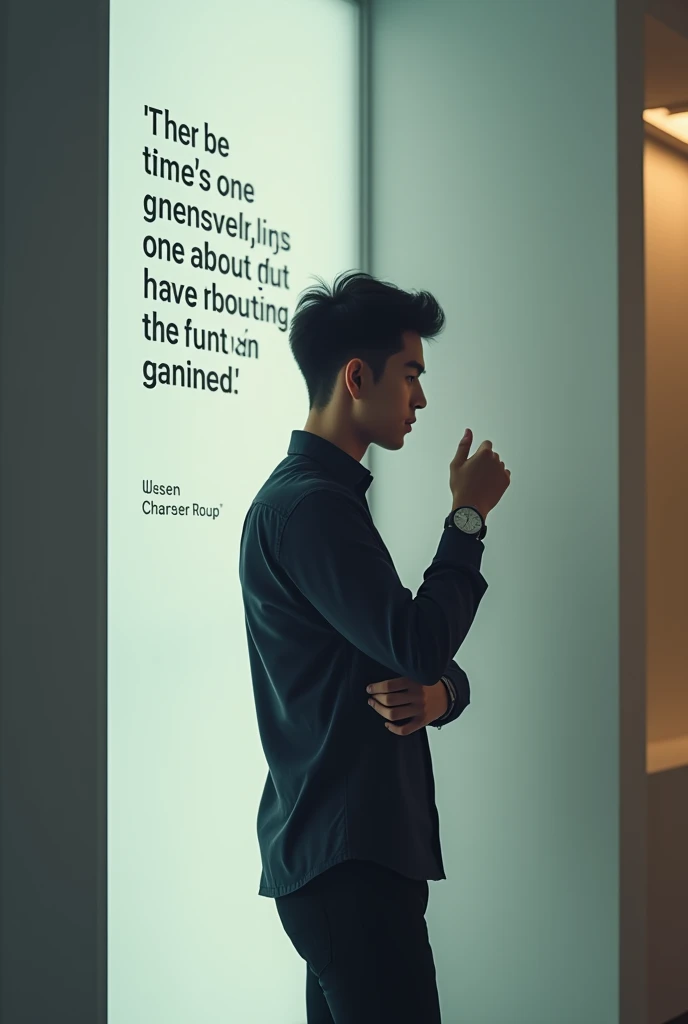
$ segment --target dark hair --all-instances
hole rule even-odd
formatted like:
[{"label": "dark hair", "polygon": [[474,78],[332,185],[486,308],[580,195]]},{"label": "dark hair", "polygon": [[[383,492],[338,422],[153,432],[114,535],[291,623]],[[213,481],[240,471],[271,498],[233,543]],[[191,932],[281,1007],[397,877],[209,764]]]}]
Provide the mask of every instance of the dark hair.
[{"label": "dark hair", "polygon": [[358,358],[367,363],[377,384],[383,375],[388,358],[403,349],[403,331],[413,331],[428,339],[442,331],[446,315],[430,292],[409,293],[391,284],[380,281],[369,274],[352,270],[341,273],[335,280],[332,289],[318,275],[313,275],[320,284],[301,293],[290,325],[289,342],[293,354],[306,382],[311,409],[322,411],[332,398],[338,373],[351,359]]}]

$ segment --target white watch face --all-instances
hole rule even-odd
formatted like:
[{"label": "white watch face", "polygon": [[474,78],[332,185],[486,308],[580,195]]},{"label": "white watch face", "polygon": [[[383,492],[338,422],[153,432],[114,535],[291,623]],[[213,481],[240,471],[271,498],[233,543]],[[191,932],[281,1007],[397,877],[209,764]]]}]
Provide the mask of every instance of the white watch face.
[{"label": "white watch face", "polygon": [[479,515],[472,509],[467,507],[463,507],[454,511],[454,522],[456,526],[464,532],[471,533],[478,533],[481,527],[481,520]]}]

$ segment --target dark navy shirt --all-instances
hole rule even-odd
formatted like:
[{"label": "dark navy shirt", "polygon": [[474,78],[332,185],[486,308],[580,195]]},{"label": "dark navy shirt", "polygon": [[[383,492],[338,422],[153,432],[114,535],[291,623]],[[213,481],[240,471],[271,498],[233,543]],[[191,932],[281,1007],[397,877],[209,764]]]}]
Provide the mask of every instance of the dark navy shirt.
[{"label": "dark navy shirt", "polygon": [[[458,718],[470,700],[468,678],[453,658],[468,632],[488,583],[479,572],[484,546],[482,541],[455,528],[442,528],[438,549],[415,598],[403,585],[369,511],[365,494],[373,478],[367,468],[333,443],[305,430],[293,430],[288,452],[256,495],[245,518],[240,547],[239,568],[258,728],[269,770],[258,811],[257,824],[262,866],[259,894],[272,898],[294,891],[325,870],[347,859],[371,860],[413,879],[445,879],[429,743],[425,727],[403,737],[386,730],[384,718],[368,705],[367,684],[405,675],[426,686],[440,685],[443,674],[451,679],[458,698],[447,721]],[[410,543],[414,528],[407,524]],[[407,515],[401,502],[398,515]]]}]

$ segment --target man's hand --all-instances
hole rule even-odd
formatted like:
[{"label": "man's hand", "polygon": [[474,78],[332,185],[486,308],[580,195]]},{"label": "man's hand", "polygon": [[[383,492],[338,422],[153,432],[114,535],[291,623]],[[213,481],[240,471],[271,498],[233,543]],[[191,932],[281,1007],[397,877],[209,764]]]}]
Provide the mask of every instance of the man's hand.
[{"label": "man's hand", "polygon": [[[412,733],[434,722],[447,711],[450,697],[442,680],[431,686],[424,686],[407,677],[397,677],[375,683],[367,687],[367,691],[371,696],[367,702],[386,720],[385,724],[388,730],[402,736]],[[407,724],[399,726],[392,724],[398,719],[413,718]]]}]

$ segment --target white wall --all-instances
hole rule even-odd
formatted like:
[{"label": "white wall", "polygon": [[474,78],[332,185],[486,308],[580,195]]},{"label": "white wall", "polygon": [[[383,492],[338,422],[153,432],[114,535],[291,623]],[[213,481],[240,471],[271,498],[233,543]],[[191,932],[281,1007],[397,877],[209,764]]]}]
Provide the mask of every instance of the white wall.
[{"label": "white wall", "polygon": [[[478,1024],[634,1024],[644,1020],[642,905],[644,901],[644,680],[642,648],[642,547],[626,538],[642,534],[642,502],[626,500],[633,491],[627,466],[642,453],[641,332],[619,335],[628,313],[618,289],[642,267],[639,244],[618,258],[617,104],[615,4],[610,0],[569,4],[376,0],[373,9],[372,273],[408,288],[429,287],[445,307],[449,323],[437,344],[425,345],[427,406],[401,454],[374,449],[371,509],[406,585],[416,589],[436,550],[449,501],[448,466],[465,427],[472,427],[476,444],[488,437],[513,474],[511,488],[490,518],[482,571],[490,586],[458,659],[471,678],[473,701],[463,719],[431,737],[448,880],[432,884],[428,917],[445,1021]],[[640,217],[643,196],[633,192],[642,168],[634,167],[626,216]],[[640,60],[626,79],[639,97]],[[621,125],[633,124],[620,96]],[[633,484],[642,495],[642,465]],[[631,381],[620,401],[620,378]],[[637,847],[620,842],[629,830]]]},{"label": "white wall", "polygon": [[[341,0],[233,0],[223,4],[202,0],[191,7],[183,0],[110,0],[108,361],[108,1024],[297,1024],[305,1018],[305,967],[280,923],[273,900],[257,896],[261,869],[255,821],[268,770],[257,727],[238,565],[243,519],[258,489],[287,454],[291,432],[307,419],[307,389],[289,348],[287,328],[299,294],[317,272],[329,278],[358,259],[358,8]],[[175,386],[143,387],[147,361],[185,366],[188,358],[193,368],[231,376],[230,392]],[[197,289],[198,302],[190,307],[143,296],[144,267],[154,278]],[[146,146],[197,171],[180,183],[146,175],[140,155]],[[222,218],[251,223],[244,237],[182,224],[187,203]],[[169,111],[174,121],[198,128],[196,145],[188,148],[146,114],[146,105]],[[225,351],[187,349],[183,332],[187,317],[199,330],[225,332]],[[142,240],[148,233],[184,247],[182,263],[144,257]],[[141,481],[178,487],[155,504],[186,507],[185,515],[150,514]],[[151,313],[179,328],[179,344],[144,339],[140,324]],[[172,202],[175,217],[143,224],[142,203],[146,193]],[[192,266],[192,247],[234,261],[232,274]],[[204,293],[212,287],[243,302],[242,315],[205,305]],[[205,144],[205,124],[225,139],[224,154]],[[229,197],[222,175],[250,186]],[[218,510],[214,518],[194,516],[193,504]],[[209,190],[202,188],[201,170],[208,174]]]}]

